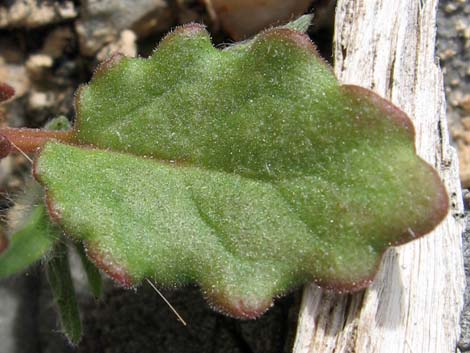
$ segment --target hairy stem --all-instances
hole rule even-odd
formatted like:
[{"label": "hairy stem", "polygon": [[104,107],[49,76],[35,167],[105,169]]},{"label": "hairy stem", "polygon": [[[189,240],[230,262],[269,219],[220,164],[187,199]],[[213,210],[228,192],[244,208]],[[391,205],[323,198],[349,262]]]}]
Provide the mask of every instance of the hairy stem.
[{"label": "hairy stem", "polygon": [[65,142],[71,141],[73,136],[73,131],[49,131],[37,129],[21,128],[0,128],[0,136],[3,136],[15,147],[26,153],[30,153],[34,152],[46,142],[49,140],[57,140]]}]

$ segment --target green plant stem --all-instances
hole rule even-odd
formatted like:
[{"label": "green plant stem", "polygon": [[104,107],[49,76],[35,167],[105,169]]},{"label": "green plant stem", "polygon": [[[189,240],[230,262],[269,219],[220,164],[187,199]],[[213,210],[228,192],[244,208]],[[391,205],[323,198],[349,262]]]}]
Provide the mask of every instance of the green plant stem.
[{"label": "green plant stem", "polygon": [[50,260],[47,262],[47,272],[48,278],[56,304],[59,310],[61,322],[64,332],[72,344],[77,344],[81,337],[82,329],[79,311],[74,288],[71,276],[66,243],[58,243],[55,248]]}]

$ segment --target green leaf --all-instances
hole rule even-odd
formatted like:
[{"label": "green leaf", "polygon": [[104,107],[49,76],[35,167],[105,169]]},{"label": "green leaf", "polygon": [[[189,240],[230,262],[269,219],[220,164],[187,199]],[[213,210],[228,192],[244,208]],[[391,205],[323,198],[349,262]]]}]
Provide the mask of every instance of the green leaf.
[{"label": "green leaf", "polygon": [[436,172],[415,154],[413,125],[406,115],[390,103],[368,90],[339,84],[330,69],[317,54],[307,35],[285,28],[266,30],[245,45],[221,51],[214,48],[207,33],[201,26],[193,24],[178,29],[166,37],[149,59],[132,59],[116,56],[100,66],[90,84],[81,88],[77,95],[77,117],[72,146],[56,142],[47,143],[36,160],[35,176],[46,188],[50,215],[72,236],[86,243],[88,254],[98,266],[123,285],[129,287],[148,277],[165,286],[199,283],[207,299],[219,310],[237,317],[254,318],[270,307],[273,298],[309,281],[337,290],[357,290],[370,284],[386,247],[409,241],[432,230],[447,214],[448,198]]},{"label": "green leaf", "polygon": [[58,116],[58,117],[51,119],[44,127],[45,130],[58,131],[67,131],[71,128],[71,124],[65,116]]},{"label": "green leaf", "polygon": [[312,23],[314,16],[313,14],[307,14],[309,15],[305,15],[301,16],[297,19],[291,22],[290,22],[280,28],[285,28],[301,32],[307,32],[307,31]]},{"label": "green leaf", "polygon": [[0,255],[0,278],[4,278],[25,270],[34,263],[41,259],[53,246],[60,234],[57,228],[51,224],[44,205],[40,205],[33,208],[29,216],[23,226],[12,235],[8,248]]},{"label": "green leaf", "polygon": [[84,269],[87,276],[89,286],[91,291],[95,298],[100,298],[102,294],[102,280],[101,275],[99,271],[96,266],[92,263],[86,255],[85,249],[82,243],[75,243],[76,249],[82,263]]},{"label": "green leaf", "polygon": [[51,257],[47,263],[47,273],[49,282],[56,304],[58,308],[62,327],[66,336],[72,344],[77,344],[80,340],[82,332],[81,322],[70,270],[68,258],[67,247],[64,243],[57,243]]}]

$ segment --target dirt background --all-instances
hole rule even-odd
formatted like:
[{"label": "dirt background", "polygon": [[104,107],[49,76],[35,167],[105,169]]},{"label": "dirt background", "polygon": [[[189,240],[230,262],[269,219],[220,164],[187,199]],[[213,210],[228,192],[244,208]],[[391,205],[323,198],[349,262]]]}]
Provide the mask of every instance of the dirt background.
[{"label": "dirt background", "polygon": [[[262,28],[291,19],[293,13],[315,12],[315,19],[309,34],[325,58],[331,61],[332,26],[334,19],[334,0],[272,1],[283,4],[276,10],[257,7],[258,1],[190,0],[66,0],[58,1],[36,0],[0,0],[0,80],[13,85],[17,92],[16,99],[0,107],[0,125],[39,127],[55,116],[64,115],[73,120],[73,94],[78,85],[89,80],[97,64],[116,50],[131,56],[148,56],[164,34],[177,25],[193,21],[205,23],[219,47],[250,36]],[[164,291],[165,295],[188,322],[188,328],[181,325],[153,289],[145,285],[135,291],[125,291],[106,281],[103,300],[96,301],[89,295],[80,266],[73,266],[73,273],[83,317],[84,337],[78,347],[72,347],[61,334],[52,298],[42,268],[38,265],[22,275],[0,282],[0,353],[104,352],[108,353],[159,352],[217,352],[278,353],[291,351],[294,336],[301,293],[297,291],[276,302],[276,306],[259,320],[245,322],[231,319],[213,312],[195,288]],[[463,0],[442,0],[439,7],[437,54],[444,70],[450,130],[460,158],[462,183],[467,189],[470,184],[470,2]],[[12,156],[0,163],[0,186],[4,196],[0,201],[0,211],[4,213],[11,205],[13,196],[20,194],[29,166],[22,156]],[[467,290],[465,309],[462,316],[462,337],[459,347],[462,352],[470,352],[470,296]],[[470,274],[470,228],[464,237],[467,279]],[[470,204],[470,193],[464,189],[467,217]],[[71,262],[76,265],[79,261],[73,257]]]}]

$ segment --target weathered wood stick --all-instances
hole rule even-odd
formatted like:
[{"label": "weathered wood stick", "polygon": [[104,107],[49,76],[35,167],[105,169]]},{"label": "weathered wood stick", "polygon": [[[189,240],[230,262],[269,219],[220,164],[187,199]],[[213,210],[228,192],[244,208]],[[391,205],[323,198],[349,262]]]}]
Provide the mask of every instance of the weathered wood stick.
[{"label": "weathered wood stick", "polygon": [[388,251],[383,260],[380,271],[371,287],[365,291],[351,295],[330,293],[312,285],[305,288],[294,349],[294,353],[372,353],[379,352],[402,353],[454,353],[460,334],[459,322],[465,286],[461,239],[464,226],[463,209],[456,151],[449,146],[442,75],[435,54],[436,15],[438,0],[339,0],[337,6],[334,43],[335,47],[335,72],[342,83],[355,84],[371,89],[395,103],[413,119],[416,129],[416,144],[418,153],[439,171],[451,198],[452,207],[446,220],[432,233],[418,240]]}]

